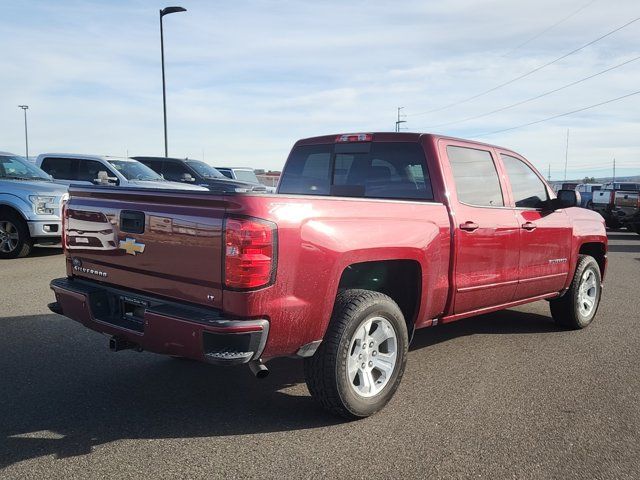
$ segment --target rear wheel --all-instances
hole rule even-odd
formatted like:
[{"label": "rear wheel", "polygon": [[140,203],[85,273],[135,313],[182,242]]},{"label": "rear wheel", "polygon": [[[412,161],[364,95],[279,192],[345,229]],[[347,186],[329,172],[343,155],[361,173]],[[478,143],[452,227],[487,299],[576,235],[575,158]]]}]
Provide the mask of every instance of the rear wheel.
[{"label": "rear wheel", "polygon": [[608,228],[613,230],[618,229],[622,226],[621,225],[620,223],[617,219],[610,217],[609,217],[605,219],[605,223]]},{"label": "rear wheel", "polygon": [[0,213],[0,259],[8,259],[28,256],[32,249],[32,240],[30,237],[28,227],[25,221],[17,215],[11,212]]},{"label": "rear wheel", "polygon": [[601,296],[601,276],[599,266],[593,257],[586,255],[580,255],[570,288],[561,298],[550,300],[551,313],[556,323],[564,327],[576,329],[584,328],[589,325],[595,316],[598,308]]},{"label": "rear wheel", "polygon": [[397,389],[405,368],[408,346],[408,335],[405,320],[398,306],[390,297],[378,292],[354,289],[341,292],[337,297],[332,318],[324,339],[314,356],[305,359],[305,377],[310,393],[326,410],[349,419],[364,418],[382,409],[392,397]]}]

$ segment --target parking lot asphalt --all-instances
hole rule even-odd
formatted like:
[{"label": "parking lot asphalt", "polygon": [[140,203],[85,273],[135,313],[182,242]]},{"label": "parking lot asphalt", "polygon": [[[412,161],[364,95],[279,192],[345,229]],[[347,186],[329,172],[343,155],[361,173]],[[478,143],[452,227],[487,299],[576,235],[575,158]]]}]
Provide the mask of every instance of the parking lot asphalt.
[{"label": "parking lot asphalt", "polygon": [[623,232],[610,233],[609,267],[600,310],[592,326],[582,331],[562,331],[553,325],[546,301],[419,331],[412,345],[405,376],[395,397],[382,413],[350,424],[323,412],[311,399],[304,383],[300,360],[270,361],[271,376],[257,381],[244,366],[225,369],[144,353],[107,351],[108,339],[46,309],[52,298],[48,281],[64,275],[62,254],[57,249],[37,249],[34,257],[1,262],[0,357],[0,478],[245,478],[403,478],[635,479],[640,478],[640,235]]}]

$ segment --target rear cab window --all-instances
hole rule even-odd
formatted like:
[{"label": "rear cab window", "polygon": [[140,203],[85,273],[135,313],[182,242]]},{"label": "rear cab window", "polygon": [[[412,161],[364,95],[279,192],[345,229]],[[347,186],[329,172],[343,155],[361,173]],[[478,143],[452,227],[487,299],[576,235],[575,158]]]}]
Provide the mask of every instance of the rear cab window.
[{"label": "rear cab window", "polygon": [[402,142],[363,142],[359,143],[344,143],[298,146],[292,151],[281,179],[278,192],[282,194],[297,194],[388,199],[433,201],[433,193],[422,146],[418,143]]},{"label": "rear cab window", "polygon": [[447,149],[447,154],[456,186],[457,196],[460,202],[471,206],[486,207],[500,207],[504,206],[503,194],[495,164],[490,151],[474,148],[449,145]]},{"label": "rear cab window", "polygon": [[76,180],[78,163],[77,159],[57,157],[45,157],[41,164],[41,169],[48,173],[55,179],[70,180]]}]

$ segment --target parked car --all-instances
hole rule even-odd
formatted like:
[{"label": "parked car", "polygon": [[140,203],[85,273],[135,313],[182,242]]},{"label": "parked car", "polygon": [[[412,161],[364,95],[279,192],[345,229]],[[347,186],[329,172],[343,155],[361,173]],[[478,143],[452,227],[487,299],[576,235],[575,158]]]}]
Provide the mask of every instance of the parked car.
[{"label": "parked car", "polygon": [[49,175],[22,157],[6,152],[0,152],[0,260],[28,256],[35,244],[58,244],[61,238],[61,206],[67,197],[67,187],[54,183]]},{"label": "parked car", "polygon": [[199,160],[158,157],[137,156],[133,158],[143,163],[156,172],[163,175],[165,179],[188,184],[199,185],[207,188],[211,191],[244,193],[249,192],[266,192],[266,187],[239,180],[232,180],[223,175],[212,166]]},{"label": "parked car", "polygon": [[624,226],[640,235],[640,191],[636,190],[637,191],[615,191],[614,206],[612,210],[612,215],[620,222],[621,226]]},{"label": "parked car", "polygon": [[593,196],[593,192],[600,190],[603,184],[591,183],[585,184],[580,184],[575,187],[575,190],[580,193],[580,206],[584,208],[592,209],[593,201],[592,203]]},{"label": "parked car", "polygon": [[592,205],[592,209],[602,215],[606,222],[607,227],[614,229],[622,226],[618,216],[614,211],[615,207],[615,197],[617,191],[640,191],[640,183],[626,182],[610,182],[603,185],[601,189],[593,193]]},{"label": "parked car", "polygon": [[121,187],[149,188],[183,190],[203,190],[203,188],[178,182],[171,182],[166,180],[145,165],[133,159],[116,157],[76,154],[45,153],[37,156],[36,164],[60,183],[68,184],[101,185],[113,185]]},{"label": "parked car", "polygon": [[[225,176],[232,179],[244,181],[256,185],[264,185],[260,182],[253,169],[248,167],[215,167],[219,172]],[[270,193],[276,193],[276,187],[265,186],[266,190]]]},{"label": "parked car", "polygon": [[[67,212],[102,212],[115,219],[118,251],[67,251],[67,276],[50,283],[57,299],[49,308],[111,337],[111,350],[139,349],[221,365],[247,364],[258,377],[268,373],[263,361],[282,356],[304,357],[306,382],[312,395],[328,410],[348,418],[367,417],[382,408],[395,393],[405,368],[409,342],[415,330],[543,299],[549,300],[553,319],[564,327],[579,329],[591,324],[597,311],[607,262],[607,238],[603,220],[597,213],[576,207],[578,193],[562,189],[557,196],[527,160],[511,150],[470,141],[425,134],[403,133],[366,133],[309,138],[296,143],[286,163],[276,195],[186,193],[177,206],[173,198],[159,191],[152,198],[136,190],[71,187]],[[167,220],[157,232],[147,228],[158,216]],[[188,221],[189,228],[176,229],[175,223]]]}]

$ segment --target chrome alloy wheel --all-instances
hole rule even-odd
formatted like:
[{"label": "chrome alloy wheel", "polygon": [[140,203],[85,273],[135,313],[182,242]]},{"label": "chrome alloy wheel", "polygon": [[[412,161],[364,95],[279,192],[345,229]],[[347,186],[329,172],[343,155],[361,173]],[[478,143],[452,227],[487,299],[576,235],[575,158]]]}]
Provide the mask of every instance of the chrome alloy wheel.
[{"label": "chrome alloy wheel", "polygon": [[592,269],[587,269],[583,274],[580,283],[578,293],[578,310],[583,317],[589,317],[596,306],[598,290],[597,287],[597,279],[595,273]]},{"label": "chrome alloy wheel", "polygon": [[391,324],[387,319],[378,316],[366,319],[356,330],[350,342],[349,356],[347,360],[347,381],[356,394],[362,397],[371,397],[379,393],[388,383],[396,367],[398,342],[397,341],[396,332]]},{"label": "chrome alloy wheel", "polygon": [[10,253],[14,251],[17,247],[19,240],[19,234],[17,229],[14,224],[8,221],[0,221],[0,251],[4,253]]}]

